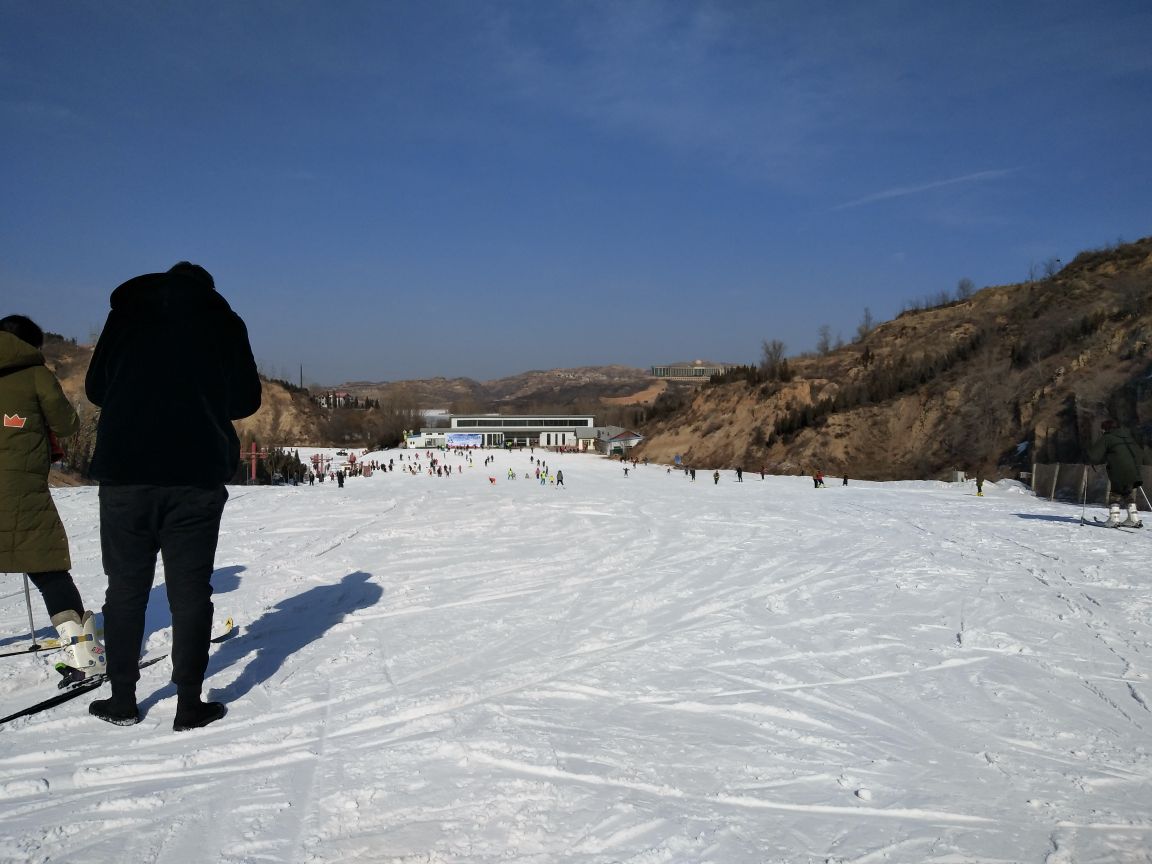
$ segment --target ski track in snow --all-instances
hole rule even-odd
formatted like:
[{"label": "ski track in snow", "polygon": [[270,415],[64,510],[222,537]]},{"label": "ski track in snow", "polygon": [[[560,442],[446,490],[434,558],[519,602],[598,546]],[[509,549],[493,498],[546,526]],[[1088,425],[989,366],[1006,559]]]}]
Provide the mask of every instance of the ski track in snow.
[{"label": "ski track in snow", "polygon": [[[218,614],[235,616],[241,635],[214,648],[207,687],[231,709],[223,722],[179,736],[169,730],[176,697],[164,662],[145,671],[138,691],[146,718],[130,729],[105,726],[86,715],[87,698],[0,728],[0,861],[302,862],[370,861],[394,864],[759,862],[1152,862],[1151,662],[1152,624],[1148,534],[1092,531],[1078,526],[1079,508],[1038,500],[1004,482],[979,499],[945,483],[860,483],[814,491],[808,478],[700,479],[644,465],[624,477],[617,461],[539,452],[567,480],[564,490],[521,479],[532,467],[527,452],[502,453],[448,480],[396,472],[309,487],[235,488],[226,511],[214,580]],[[75,577],[86,599],[102,594],[95,488],[55,492],[72,544]],[[44,696],[54,676],[49,655],[0,659],[0,709],[7,713]],[[26,617],[21,593],[0,600],[3,643],[19,644]],[[160,578],[149,613],[148,650],[164,650],[170,638]]]}]

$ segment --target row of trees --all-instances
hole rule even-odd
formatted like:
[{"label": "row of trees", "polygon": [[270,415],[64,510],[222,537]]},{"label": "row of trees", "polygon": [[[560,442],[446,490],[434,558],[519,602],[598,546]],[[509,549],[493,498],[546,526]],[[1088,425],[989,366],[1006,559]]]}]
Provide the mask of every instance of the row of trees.
[{"label": "row of trees", "polygon": [[935,294],[930,294],[922,298],[905,301],[901,313],[922,311],[946,307],[954,304],[963,302],[971,298],[976,290],[974,282],[966,277],[959,280],[953,292],[943,288]]},{"label": "row of trees", "polygon": [[[788,367],[785,342],[777,339],[763,341],[760,369],[764,380],[775,381],[791,381],[791,372]],[[826,356],[844,347],[845,343],[843,338],[839,333],[833,339],[831,327],[824,323],[818,329],[815,353],[820,356]],[[854,341],[861,342],[875,329],[876,323],[870,308],[865,307],[861,320],[857,326]]]},{"label": "row of trees", "polygon": [[324,415],[320,421],[321,438],[335,444],[379,448],[395,447],[402,443],[405,430],[420,428],[424,423],[423,414],[414,401],[402,397],[397,399],[371,400],[374,404],[371,408],[363,410],[347,410],[335,409]]},{"label": "row of trees", "polygon": [[[939,308],[970,299],[976,291],[974,282],[967,277],[960,279],[954,291],[942,290],[935,295],[905,303],[903,311],[920,311],[926,309]],[[762,343],[762,358],[760,364],[762,380],[777,381],[790,380],[785,353],[786,347],[781,340],[767,340]],[[840,333],[833,337],[832,328],[827,324],[823,324],[818,328],[814,354],[824,357],[844,347],[845,342]],[[853,341],[858,343],[863,341],[878,325],[869,307],[865,307],[860,321],[857,326]],[[1057,270],[1060,261],[1053,258]]]}]

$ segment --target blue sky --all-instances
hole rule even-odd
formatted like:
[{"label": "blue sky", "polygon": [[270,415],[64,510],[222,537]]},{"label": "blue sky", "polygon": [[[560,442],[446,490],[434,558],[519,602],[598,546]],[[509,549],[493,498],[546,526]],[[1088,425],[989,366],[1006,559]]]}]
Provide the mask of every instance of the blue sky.
[{"label": "blue sky", "polygon": [[32,316],[46,328],[84,341],[103,324],[109,294],[122,280],[187,259],[203,264],[248,325],[257,359],[267,374],[322,383],[445,376],[487,379],[534,369],[617,363],[640,366],[693,359],[757,363],[763,340],[782,339],[792,354],[813,348],[822,324],[849,339],[867,307],[879,321],[970,278],[978,287],[1021,281],[1045,261],[1152,234],[1152,8],[1146,0],[775,2],[548,2],[108,2],[7,2],[0,17],[0,307]]}]

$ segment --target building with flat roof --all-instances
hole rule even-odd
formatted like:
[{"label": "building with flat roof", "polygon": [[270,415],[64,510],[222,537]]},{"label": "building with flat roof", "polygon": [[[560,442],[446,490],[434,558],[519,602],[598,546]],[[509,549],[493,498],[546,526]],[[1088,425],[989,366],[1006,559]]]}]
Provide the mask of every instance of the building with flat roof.
[{"label": "building with flat roof", "polygon": [[454,415],[449,418],[449,428],[424,429],[417,435],[407,436],[407,446],[411,448],[430,447],[491,447],[526,446],[580,448],[595,428],[595,418],[591,415],[507,415],[485,414],[481,415]]},{"label": "building with flat roof", "polygon": [[723,374],[727,369],[731,368],[731,364],[718,364],[697,360],[690,363],[682,363],[650,367],[650,376],[657,378],[691,380],[703,380],[715,375]]}]

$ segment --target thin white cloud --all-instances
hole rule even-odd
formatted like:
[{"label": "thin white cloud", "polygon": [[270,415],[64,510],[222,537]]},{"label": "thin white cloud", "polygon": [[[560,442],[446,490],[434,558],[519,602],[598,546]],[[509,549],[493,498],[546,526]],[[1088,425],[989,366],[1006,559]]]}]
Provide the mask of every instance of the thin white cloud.
[{"label": "thin white cloud", "polygon": [[70,107],[61,103],[39,100],[28,99],[24,100],[0,100],[0,113],[9,113],[27,118],[66,123],[73,123],[82,122],[82,116]]},{"label": "thin white cloud", "polygon": [[1016,169],[998,169],[979,172],[929,183],[912,186],[896,187],[851,201],[839,204],[828,209],[832,211],[837,211],[849,209],[891,199],[915,195],[945,187],[989,180],[998,179],[1013,174]]},{"label": "thin white cloud", "polygon": [[524,26],[521,19],[496,18],[485,34],[507,94],[517,101],[575,116],[602,128],[633,133],[672,150],[718,159],[759,177],[789,182],[800,167],[833,145],[838,130],[866,120],[868,99],[860,92],[873,77],[870,70],[854,66],[850,77],[823,60],[826,55],[795,49],[781,36],[785,24],[755,15],[724,14],[712,5],[682,7],[643,0],[631,4],[578,7],[589,11],[571,17],[556,44],[540,42],[538,29]]}]

